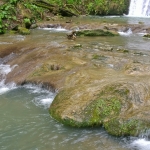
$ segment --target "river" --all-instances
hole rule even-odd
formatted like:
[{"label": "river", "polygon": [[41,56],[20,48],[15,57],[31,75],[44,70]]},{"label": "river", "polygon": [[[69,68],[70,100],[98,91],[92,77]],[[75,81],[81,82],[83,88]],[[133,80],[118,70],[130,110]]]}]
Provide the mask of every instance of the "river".
[{"label": "river", "polygon": [[[57,149],[66,150],[66,149],[73,150],[88,150],[92,149],[97,150],[150,150],[149,132],[139,136],[140,137],[121,137],[117,138],[110,135],[101,127],[97,128],[74,128],[65,126],[50,117],[48,110],[49,106],[56,95],[57,94],[42,88],[40,85],[35,85],[29,84],[22,86],[17,86],[13,83],[5,84],[5,79],[7,75],[15,66],[11,66],[4,64],[7,57],[4,59],[0,59],[0,118],[1,118],[0,125],[0,150],[50,150],[59,150]],[[148,56],[150,52],[150,44],[149,39],[145,39],[142,37],[142,33],[137,34],[133,34],[130,31],[125,33],[120,31],[121,36],[117,37],[109,37],[81,38],[77,39],[76,43],[80,43],[86,47],[85,51],[88,53],[95,53],[97,50],[97,46],[106,46],[116,48],[121,48],[131,50],[137,52],[147,53],[147,55],[141,57],[147,57],[146,60],[149,60]],[[31,31],[31,35],[24,36],[18,35],[10,35],[8,34],[0,36],[0,47],[6,47],[12,44],[22,44],[22,42],[27,42],[41,44],[46,44],[46,43],[57,46],[57,45],[61,44],[65,45],[66,40],[65,34],[69,31],[60,29],[52,30],[35,29]],[[103,18],[97,17],[92,17],[93,21],[99,21],[103,20],[117,23],[122,22],[130,24],[131,23],[138,23],[140,20],[146,24],[150,24],[145,17],[145,19],[141,18],[117,17],[110,17],[112,18],[104,17]],[[13,53],[8,57],[12,57]]]}]

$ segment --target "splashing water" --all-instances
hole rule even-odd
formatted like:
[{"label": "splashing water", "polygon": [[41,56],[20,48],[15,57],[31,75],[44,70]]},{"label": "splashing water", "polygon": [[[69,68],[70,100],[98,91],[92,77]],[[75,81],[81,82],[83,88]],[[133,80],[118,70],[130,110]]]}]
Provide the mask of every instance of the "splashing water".
[{"label": "splashing water", "polygon": [[148,141],[145,139],[138,139],[134,141],[131,143],[131,148],[135,150],[150,150],[150,141]]},{"label": "splashing water", "polygon": [[14,69],[17,65],[15,65],[11,67],[9,66],[11,65],[5,65],[1,64],[0,67],[0,95],[12,89],[16,88],[16,84],[15,83],[11,83],[5,84],[6,76],[6,75]]},{"label": "splashing water", "polygon": [[50,107],[50,105],[52,102],[56,94],[51,92],[48,90],[42,88],[41,85],[37,86],[38,85],[29,84],[27,84],[22,87],[28,90],[29,90],[30,93],[33,93],[37,95],[32,101],[35,105],[41,107],[41,106],[45,108],[43,109],[46,109]]},{"label": "splashing water", "polygon": [[132,31],[130,27],[126,32],[119,31],[118,33],[122,36],[130,36],[132,33]]}]

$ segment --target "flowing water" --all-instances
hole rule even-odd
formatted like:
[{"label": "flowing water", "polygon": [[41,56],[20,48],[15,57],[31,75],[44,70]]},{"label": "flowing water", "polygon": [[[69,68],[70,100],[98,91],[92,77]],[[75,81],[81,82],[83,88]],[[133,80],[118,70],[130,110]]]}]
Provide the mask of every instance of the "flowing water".
[{"label": "flowing water", "polygon": [[[0,58],[0,119],[1,117],[0,126],[0,150],[50,150],[60,150],[58,149],[67,150],[65,149],[74,150],[88,150],[92,149],[97,150],[150,150],[149,132],[144,134],[139,137],[121,137],[119,138],[108,135],[102,127],[96,128],[83,128],[79,129],[65,126],[59,123],[49,116],[48,110],[49,106],[54,98],[56,94],[44,89],[39,85],[37,86],[29,84],[22,86],[17,86],[13,83],[5,84],[5,79],[8,73],[14,69],[18,65],[10,66],[5,64],[6,59],[10,59],[7,57],[4,59]],[[97,51],[97,46],[105,46],[117,48],[121,48],[149,53],[150,51],[150,44],[149,40],[142,38],[141,34],[132,34],[132,30],[128,30],[130,31],[124,32],[120,31],[121,37],[112,37],[78,38],[74,41],[67,43],[71,45],[75,43],[80,43],[86,47],[84,50],[88,53],[93,53]],[[33,30],[31,35],[27,36],[10,35],[6,35],[0,36],[0,47],[7,47],[7,46],[15,43],[22,44],[22,42],[26,42],[30,45],[37,43],[38,47],[41,44],[48,46],[50,45],[57,46],[63,45],[64,48],[65,43],[68,42],[66,38],[66,33],[70,31],[60,29],[54,30],[46,30],[36,29],[38,30]],[[93,20],[99,21],[99,19],[112,21],[119,22],[123,22],[127,23],[131,21],[138,22],[138,20],[133,20],[130,18],[93,18]],[[13,58],[13,53],[8,56]],[[148,22],[147,19],[143,21]]]},{"label": "flowing water", "polygon": [[129,12],[129,16],[140,17],[149,17],[150,15],[150,0],[131,0],[130,3]]}]

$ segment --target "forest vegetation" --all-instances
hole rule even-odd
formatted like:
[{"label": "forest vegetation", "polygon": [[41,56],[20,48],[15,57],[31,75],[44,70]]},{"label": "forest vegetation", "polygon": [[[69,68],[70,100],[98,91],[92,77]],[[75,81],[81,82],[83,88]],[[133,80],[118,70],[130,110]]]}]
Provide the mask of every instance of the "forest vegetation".
[{"label": "forest vegetation", "polygon": [[30,25],[36,21],[46,20],[49,16],[58,15],[70,17],[72,16],[87,15],[120,15],[127,14],[128,12],[129,0],[62,0],[24,0],[0,0],[0,34],[2,34],[9,30],[17,30],[18,26],[23,26],[30,29]]}]

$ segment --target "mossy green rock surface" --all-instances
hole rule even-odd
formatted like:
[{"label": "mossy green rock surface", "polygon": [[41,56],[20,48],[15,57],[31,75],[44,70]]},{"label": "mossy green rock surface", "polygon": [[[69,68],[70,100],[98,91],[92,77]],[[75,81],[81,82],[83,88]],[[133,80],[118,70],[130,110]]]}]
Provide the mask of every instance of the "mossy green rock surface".
[{"label": "mossy green rock surface", "polygon": [[[145,119],[146,115],[143,113],[148,110],[148,106],[143,106],[142,111],[134,108],[136,105],[140,104],[140,100],[136,96],[137,93],[135,93],[134,88],[125,83],[116,84],[115,83],[108,85],[98,89],[98,87],[92,87],[92,94],[87,92],[91,89],[87,86],[85,87],[81,87],[77,89],[69,88],[71,89],[65,89],[58,94],[54,100],[50,108],[50,114],[55,118],[64,124],[72,126],[81,127],[104,126],[108,133],[112,135],[119,136],[132,135],[136,136],[143,130],[149,128],[149,124],[150,120]],[[136,110],[136,114],[132,112]]]},{"label": "mossy green rock surface", "polygon": [[150,34],[147,34],[142,37],[150,38]]},{"label": "mossy green rock surface", "polygon": [[109,30],[96,29],[94,30],[85,30],[77,31],[77,36],[118,36],[119,34],[117,32]]},{"label": "mossy green rock surface", "polygon": [[30,30],[23,27],[18,27],[18,32],[23,35],[27,35],[30,34]]}]

